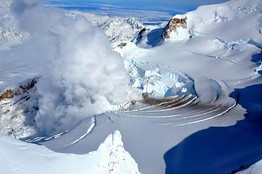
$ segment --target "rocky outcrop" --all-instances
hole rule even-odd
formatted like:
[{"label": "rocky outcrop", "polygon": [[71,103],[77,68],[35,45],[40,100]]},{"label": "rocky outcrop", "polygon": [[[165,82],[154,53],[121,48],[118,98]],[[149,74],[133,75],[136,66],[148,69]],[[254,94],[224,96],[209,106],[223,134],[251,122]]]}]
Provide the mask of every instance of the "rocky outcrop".
[{"label": "rocky outcrop", "polygon": [[128,44],[123,42],[119,44],[118,43],[117,47],[121,48],[121,49],[125,47],[125,46]]},{"label": "rocky outcrop", "polygon": [[15,96],[21,95],[34,87],[37,81],[37,78],[35,78],[29,81],[24,84],[20,85],[18,88],[14,89],[8,89],[2,92],[2,94],[0,91],[0,100],[13,98]]},{"label": "rocky outcrop", "polygon": [[38,100],[39,96],[37,94],[35,86],[37,82],[37,78],[34,78],[23,83],[18,87],[14,89],[8,89],[0,93],[0,133],[11,136],[15,138],[25,138],[35,134],[35,117],[38,110]]},{"label": "rocky outcrop", "polygon": [[149,47],[153,47],[161,45],[163,41],[171,39],[174,41],[186,40],[192,37],[188,29],[188,22],[187,17],[182,18],[184,17],[178,18],[179,17],[174,17],[169,21],[167,25],[145,28],[141,29],[136,36],[132,41],[132,42],[141,47],[145,47],[145,48]]},{"label": "rocky outcrop", "polygon": [[136,44],[139,44],[142,40],[148,33],[150,30],[149,29],[143,28],[144,29],[140,30],[136,36],[132,41],[133,42]]},{"label": "rocky outcrop", "polygon": [[187,29],[187,17],[183,18],[172,18],[165,27],[163,31],[162,38],[162,39],[167,40],[165,39],[170,39],[171,33],[173,32],[177,32],[177,29],[180,28]]}]

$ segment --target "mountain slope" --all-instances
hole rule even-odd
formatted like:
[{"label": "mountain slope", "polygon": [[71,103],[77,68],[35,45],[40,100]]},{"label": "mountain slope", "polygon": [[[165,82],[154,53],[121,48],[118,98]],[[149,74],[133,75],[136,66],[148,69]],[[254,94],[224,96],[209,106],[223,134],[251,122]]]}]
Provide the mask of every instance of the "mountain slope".
[{"label": "mountain slope", "polygon": [[[0,53],[0,57],[3,61],[1,79],[1,95],[10,89],[19,89],[19,83],[40,75],[40,80],[36,84],[36,94],[34,88],[14,98],[2,99],[1,104],[6,112],[9,103],[14,112],[21,106],[25,109],[35,106],[34,117],[30,120],[37,133],[32,136],[24,136],[24,141],[40,144],[56,152],[64,153],[85,154],[95,150],[106,139],[106,143],[101,145],[95,156],[60,154],[39,149],[42,146],[33,146],[5,138],[1,148],[11,154],[19,153],[9,148],[9,142],[15,150],[21,145],[28,148],[16,161],[30,173],[34,173],[38,164],[25,165],[28,156],[46,162],[45,155],[54,160],[49,171],[61,172],[65,164],[81,160],[80,166],[71,166],[76,170],[87,170],[91,168],[96,172],[138,173],[137,167],[131,158],[122,156],[123,146],[118,132],[105,138],[114,131],[120,131],[127,150],[137,162],[141,173],[145,174],[164,173],[182,173],[192,171],[199,173],[233,173],[247,168],[262,159],[261,140],[261,85],[262,81],[261,74],[261,21],[262,16],[261,1],[233,0],[226,3],[200,7],[195,11],[176,16],[160,26],[143,26],[135,20],[94,16],[80,12],[67,12],[50,8],[43,9],[40,4],[28,7],[29,12],[18,17],[22,26],[29,30],[30,37],[19,46],[9,47]],[[13,133],[18,126],[18,133],[23,124],[12,124],[12,115],[7,113],[3,123],[11,124],[1,129]],[[118,53],[114,53],[105,35],[97,27],[103,29],[112,42],[113,49]],[[12,105],[25,96],[26,103],[17,105]],[[116,99],[127,103],[115,107]],[[8,164],[6,159],[10,159],[3,154],[2,164]],[[34,156],[28,152],[32,150],[42,154]],[[13,171],[6,167],[4,172],[17,172],[12,165]],[[96,163],[103,157],[107,158],[101,163]],[[84,166],[83,162],[90,162],[90,166]],[[34,26],[25,25],[25,20]],[[130,85],[134,93],[129,94]],[[48,23],[40,22],[50,18]],[[42,18],[32,14],[42,14]],[[35,27],[35,23],[43,27]],[[47,59],[48,63],[41,61]],[[54,164],[62,166],[57,168]],[[16,158],[11,156],[11,161]],[[22,114],[17,118],[23,118]]]},{"label": "mountain slope", "polygon": [[[141,32],[141,42],[122,41],[114,44],[115,51],[119,52],[124,59],[127,68],[134,80],[131,84],[152,95],[159,94],[165,95],[166,89],[168,83],[159,85],[164,79],[173,82],[173,86],[186,81],[177,81],[172,75],[168,76],[166,71],[161,71],[163,67],[184,76],[194,82],[194,90],[189,91],[196,94],[196,98],[191,95],[184,94],[168,100],[157,100],[159,96],[142,103],[138,102],[127,111],[110,112],[96,116],[96,125],[92,131],[77,144],[73,145],[64,142],[79,130],[83,129],[83,125],[80,125],[63,137],[42,144],[57,151],[82,153],[85,144],[89,144],[92,151],[94,143],[98,143],[107,133],[116,129],[120,130],[127,143],[127,147],[138,163],[142,173],[163,173],[166,169],[166,173],[184,173],[183,171],[195,171],[199,173],[230,173],[245,169],[252,164],[262,158],[261,153],[261,131],[257,128],[261,121],[252,117],[251,107],[258,116],[262,115],[260,102],[251,100],[257,96],[255,92],[246,94],[250,89],[260,93],[262,78],[257,69],[260,65],[261,57],[261,33],[261,1],[252,2],[239,0],[216,5],[199,7],[196,11],[173,17],[177,19],[187,19],[187,28],[171,31],[170,39],[162,40],[165,24],[159,28],[151,26]],[[143,84],[143,77],[150,79],[152,74],[154,79],[150,83],[150,88]],[[243,92],[237,92],[237,88],[242,88]],[[215,147],[222,147],[219,153]],[[247,107],[242,101],[248,101]],[[144,75],[147,70],[149,76]],[[183,148],[188,149],[183,152]]]},{"label": "mountain slope", "polygon": [[1,135],[0,137],[1,141],[1,148],[0,153],[1,155],[0,162],[2,165],[1,170],[0,168],[1,173],[6,173],[13,174],[17,173],[24,174],[34,173],[36,172],[40,174],[44,173],[54,174],[61,173],[66,174],[77,173],[75,174],[92,173],[98,173],[105,174],[103,173],[118,174],[124,173],[133,174],[139,174],[137,165],[128,152],[124,148],[123,143],[121,139],[121,135],[119,131],[115,131],[114,133],[109,135],[106,139],[98,148],[95,152],[91,152],[87,154],[82,155],[70,154],[66,154],[56,153],[44,147],[38,145],[21,142]]}]

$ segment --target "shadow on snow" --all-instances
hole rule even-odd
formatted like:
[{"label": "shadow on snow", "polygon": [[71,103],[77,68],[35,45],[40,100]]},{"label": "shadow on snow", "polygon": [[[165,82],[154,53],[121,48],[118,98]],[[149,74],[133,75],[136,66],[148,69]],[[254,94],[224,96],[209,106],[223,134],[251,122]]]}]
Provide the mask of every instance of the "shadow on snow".
[{"label": "shadow on snow", "polygon": [[[260,53],[253,55],[251,61],[257,64],[257,66],[261,65],[262,61],[262,50]],[[258,70],[258,73],[262,75],[262,70]]]},{"label": "shadow on snow", "polygon": [[148,40],[147,44],[153,47],[155,47],[159,45],[163,42],[162,38],[163,28],[158,28],[160,29],[155,29],[151,31],[147,34],[147,38]]},{"label": "shadow on snow", "polygon": [[212,127],[198,132],[189,136],[176,146],[172,148],[165,153],[164,158],[166,165],[166,174],[208,174],[213,174],[217,173],[222,174],[233,173],[247,168],[261,159],[262,159],[262,84],[260,84],[240,89],[236,89],[230,96],[236,99],[236,100],[242,107],[246,109],[245,119],[237,122],[237,124],[229,127]]}]

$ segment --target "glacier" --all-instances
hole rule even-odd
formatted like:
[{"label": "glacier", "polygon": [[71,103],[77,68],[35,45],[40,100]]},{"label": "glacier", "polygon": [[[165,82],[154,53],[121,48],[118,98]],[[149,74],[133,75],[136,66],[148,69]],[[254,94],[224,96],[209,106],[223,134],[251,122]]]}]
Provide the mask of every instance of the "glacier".
[{"label": "glacier", "polygon": [[[261,30],[262,8],[261,1],[233,0],[220,4],[201,6],[194,11],[178,15],[158,25],[148,25],[130,17],[108,17],[81,11],[59,9],[33,1],[22,0],[16,3],[16,15],[10,10],[11,0],[3,0],[0,6],[0,72],[0,132],[2,155],[0,161],[7,166],[0,169],[1,173],[33,173],[44,167],[50,173],[72,172],[87,173],[194,173],[259,173],[261,166],[261,111],[261,47],[262,43]],[[37,80],[31,86],[32,79]]]}]

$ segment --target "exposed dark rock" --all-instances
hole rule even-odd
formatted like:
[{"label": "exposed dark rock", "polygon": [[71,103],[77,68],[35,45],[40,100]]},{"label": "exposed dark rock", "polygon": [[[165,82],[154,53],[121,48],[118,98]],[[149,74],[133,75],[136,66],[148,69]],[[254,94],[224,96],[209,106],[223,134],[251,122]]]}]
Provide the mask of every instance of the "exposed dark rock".
[{"label": "exposed dark rock", "polygon": [[123,43],[125,42],[119,44],[116,46],[121,48],[121,49],[127,45],[127,43]]},{"label": "exposed dark rock", "polygon": [[172,18],[165,27],[163,32],[162,39],[169,39],[171,34],[173,31],[177,31],[177,28],[181,27],[182,28],[186,29],[187,27],[187,17],[183,18],[180,18],[182,19],[176,18]]},{"label": "exposed dark rock", "polygon": [[26,92],[34,87],[37,82],[37,78],[35,78],[19,86],[18,88],[14,89],[8,89],[1,93],[0,94],[0,100],[13,98],[15,96],[20,95]]}]

